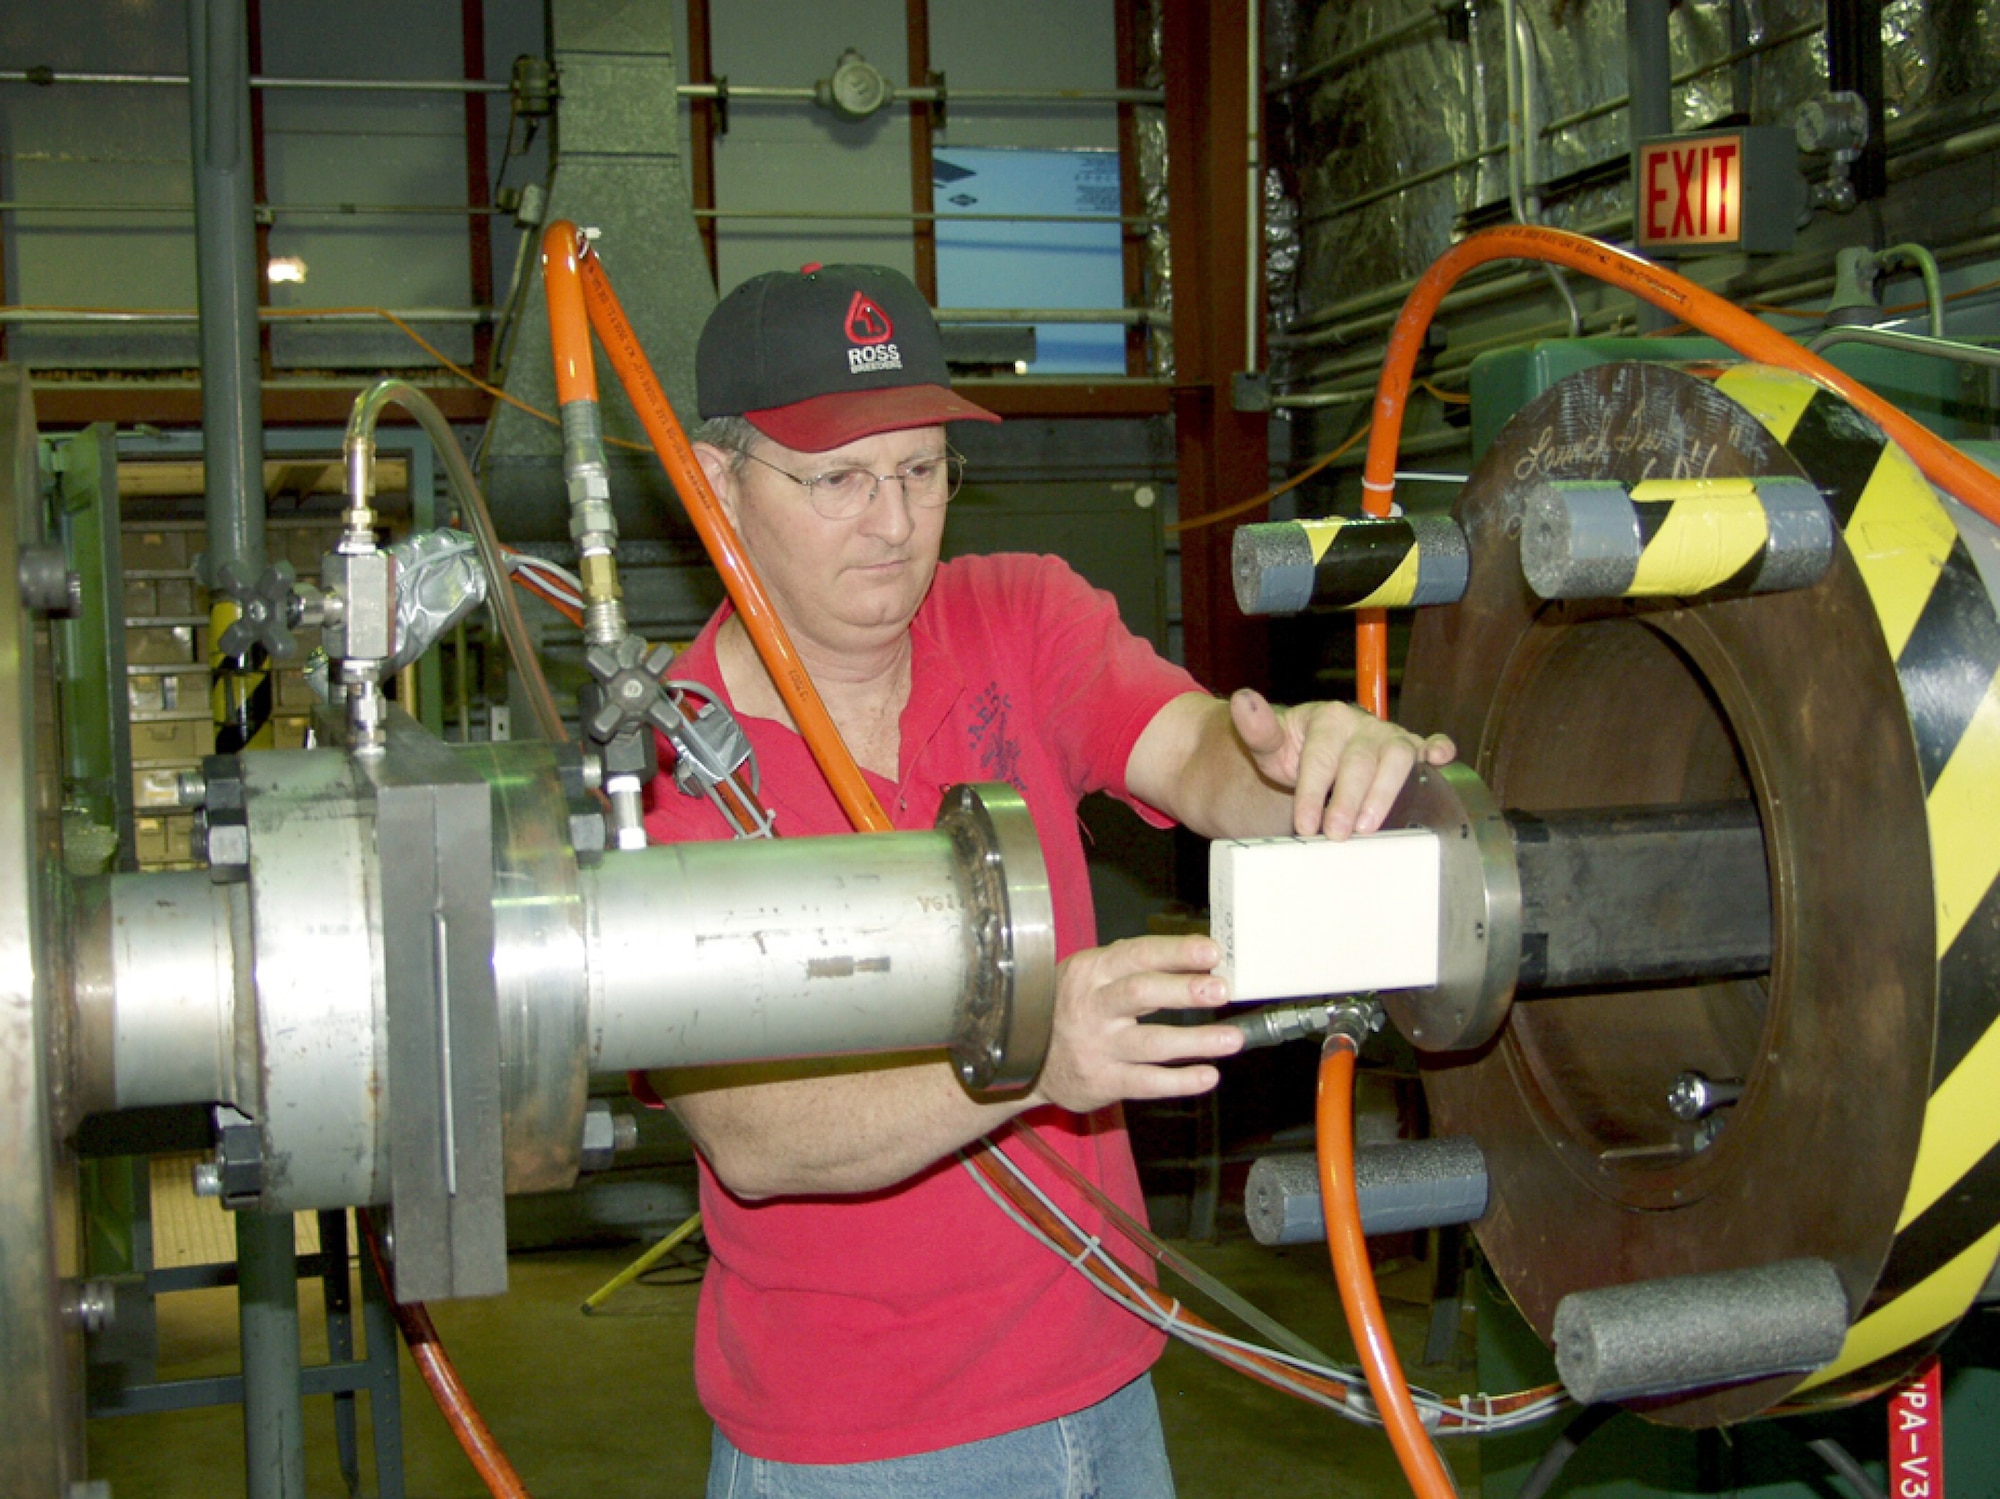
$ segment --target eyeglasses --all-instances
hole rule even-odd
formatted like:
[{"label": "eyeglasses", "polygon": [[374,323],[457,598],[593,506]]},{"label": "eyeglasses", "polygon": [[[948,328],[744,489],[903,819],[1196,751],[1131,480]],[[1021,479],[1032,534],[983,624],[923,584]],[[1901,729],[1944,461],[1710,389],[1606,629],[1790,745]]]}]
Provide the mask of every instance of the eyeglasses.
[{"label": "eyeglasses", "polygon": [[957,493],[963,480],[965,459],[949,449],[944,455],[913,460],[899,466],[893,473],[880,475],[859,466],[836,468],[804,479],[747,451],[741,455],[791,480],[804,488],[815,511],[824,519],[839,521],[858,517],[873,503],[883,482],[893,479],[900,484],[905,499],[912,505],[929,508],[942,507]]}]

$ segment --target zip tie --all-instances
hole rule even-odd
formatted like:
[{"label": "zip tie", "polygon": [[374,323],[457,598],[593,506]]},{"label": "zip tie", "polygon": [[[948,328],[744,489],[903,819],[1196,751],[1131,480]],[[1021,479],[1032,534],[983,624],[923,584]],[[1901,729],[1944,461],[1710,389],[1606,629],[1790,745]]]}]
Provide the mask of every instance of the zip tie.
[{"label": "zip tie", "polygon": [[1096,1236],[1090,1236],[1085,1240],[1083,1248],[1074,1256],[1069,1261],[1071,1268],[1081,1271],[1085,1261],[1091,1258],[1101,1247],[1101,1240]]}]

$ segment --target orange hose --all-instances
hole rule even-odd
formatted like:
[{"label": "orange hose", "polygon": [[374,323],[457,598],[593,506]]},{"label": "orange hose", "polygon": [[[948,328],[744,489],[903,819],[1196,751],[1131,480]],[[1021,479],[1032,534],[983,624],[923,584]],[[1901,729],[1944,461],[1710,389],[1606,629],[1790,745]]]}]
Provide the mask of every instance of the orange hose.
[{"label": "orange hose", "polygon": [[542,235],[541,254],[559,409],[577,399],[597,401],[599,394],[590,340],[590,329],[578,273],[578,261],[589,256],[588,245],[572,221],[558,220],[549,224]]},{"label": "orange hose", "polygon": [[[1793,370],[1833,389],[1904,449],[1933,484],[2000,525],[2000,479],[1858,382],[1755,317],[1681,277],[1617,247],[1566,231],[1536,226],[1504,226],[1478,232],[1439,256],[1410,292],[1391,335],[1377,392],[1363,478],[1365,510],[1377,516],[1389,514],[1396,454],[1409,387],[1426,332],[1445,294],[1468,270],[1498,259],[1542,260],[1575,269],[1641,298],[1751,359]],[[1387,708],[1386,614],[1367,610],[1357,617],[1357,695],[1363,706],[1385,717]]]},{"label": "orange hose", "polygon": [[[735,529],[717,499],[595,253],[579,244],[575,226],[558,220],[544,232],[544,266],[552,324],[574,288],[666,472],[674,484],[732,600],[792,717],[852,825],[859,831],[892,831],[893,827],[840,736],[747,557]],[[568,254],[551,254],[550,246],[568,246]]]},{"label": "orange hose", "polygon": [[393,1283],[382,1253],[372,1213],[363,1208],[356,1213],[371,1260],[416,1367],[451,1430],[494,1499],[529,1499],[528,1491],[476,1409],[422,1303],[401,1304],[388,1289]]},{"label": "orange hose", "polygon": [[1356,1050],[1351,1038],[1334,1033],[1323,1048],[1316,1109],[1318,1161],[1323,1210],[1330,1251],[1342,1305],[1369,1385],[1397,1458],[1418,1499],[1455,1499],[1456,1489],[1449,1472],[1425,1430],[1405,1381],[1375,1286],[1362,1229],[1354,1165],[1353,1096]]}]

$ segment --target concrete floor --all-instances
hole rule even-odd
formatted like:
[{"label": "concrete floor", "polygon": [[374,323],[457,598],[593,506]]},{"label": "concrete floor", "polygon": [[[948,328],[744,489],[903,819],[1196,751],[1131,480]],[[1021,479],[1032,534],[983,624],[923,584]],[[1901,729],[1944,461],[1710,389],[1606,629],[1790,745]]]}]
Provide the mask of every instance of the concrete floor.
[{"label": "concrete floor", "polygon": [[[586,1317],[580,1303],[632,1260],[642,1245],[517,1254],[509,1294],[496,1300],[438,1305],[432,1315],[477,1404],[535,1499],[700,1495],[705,1477],[709,1426],[693,1394],[689,1350],[698,1271],[687,1267],[651,1273]],[[1406,1494],[1384,1438],[1246,1379],[1179,1345],[1172,1345],[1154,1374],[1181,1499],[1250,1495],[1269,1499]],[[110,1482],[112,1499],[229,1499],[244,1492],[241,1421],[234,1407],[93,1421],[88,1432],[90,1475]],[[1262,1250],[1238,1227],[1218,1244],[1177,1245],[1237,1291],[1337,1357],[1351,1356],[1322,1250]],[[159,1301],[162,1378],[231,1372],[237,1360],[234,1292],[180,1292]],[[403,1353],[405,1491],[413,1499],[481,1499],[485,1493]],[[1423,1367],[1418,1361],[1428,1321],[1425,1266],[1387,1276],[1383,1292],[1411,1378],[1448,1394],[1470,1387],[1470,1340],[1462,1334],[1451,1366]],[[347,1499],[334,1456],[330,1399],[307,1401],[307,1490],[312,1499]],[[302,1286],[305,1360],[325,1358],[318,1287]],[[1476,1449],[1458,1444],[1447,1451],[1467,1493],[1476,1492]],[[364,1457],[363,1493],[376,1494],[372,1458]],[[364,1400],[362,1446],[370,1441]]]}]

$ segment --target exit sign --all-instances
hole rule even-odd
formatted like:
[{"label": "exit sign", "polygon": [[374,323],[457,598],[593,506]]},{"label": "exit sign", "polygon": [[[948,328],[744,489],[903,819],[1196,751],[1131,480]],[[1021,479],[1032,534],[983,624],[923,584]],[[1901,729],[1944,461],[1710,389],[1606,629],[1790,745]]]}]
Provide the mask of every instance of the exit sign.
[{"label": "exit sign", "polygon": [[1737,251],[1772,254],[1790,249],[1806,200],[1793,131],[1782,127],[1739,128],[1642,140],[1635,154],[1635,239],[1640,250],[1663,252]]}]

